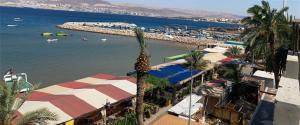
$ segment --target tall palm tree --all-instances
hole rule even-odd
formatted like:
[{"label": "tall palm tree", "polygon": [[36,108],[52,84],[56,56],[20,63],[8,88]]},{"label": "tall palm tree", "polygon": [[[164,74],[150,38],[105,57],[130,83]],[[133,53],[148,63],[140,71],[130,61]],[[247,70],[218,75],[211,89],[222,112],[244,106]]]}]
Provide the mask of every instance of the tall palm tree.
[{"label": "tall palm tree", "polygon": [[48,121],[53,121],[57,120],[57,115],[53,113],[46,109],[45,108],[30,112],[28,112],[19,117],[17,117],[16,113],[17,111],[22,105],[25,101],[26,97],[31,93],[27,93],[23,94],[21,97],[17,97],[20,95],[16,86],[17,82],[16,84],[15,82],[12,88],[8,88],[4,82],[0,81],[0,125],[12,125],[10,124],[22,125],[35,124],[46,125]]},{"label": "tall palm tree", "polygon": [[[208,61],[203,59],[204,55],[202,52],[198,51],[191,51],[190,56],[185,59],[190,67],[191,73],[191,77],[193,76],[192,72],[194,68],[195,69],[205,70],[206,66],[207,68]],[[194,80],[192,77],[190,84],[190,92],[189,109],[189,116],[188,125],[192,124],[191,123],[191,103],[192,89]]]},{"label": "tall palm tree", "polygon": [[139,125],[143,125],[143,105],[144,91],[144,87],[145,81],[147,77],[148,72],[150,69],[150,61],[149,56],[147,52],[147,48],[146,43],[144,40],[144,31],[138,28],[135,30],[136,37],[139,44],[140,51],[139,55],[135,64],[135,69],[137,73],[137,87],[136,104],[136,108],[137,124]]},{"label": "tall palm tree", "polygon": [[262,1],[262,5],[255,5],[247,10],[247,11],[251,16],[244,18],[241,22],[247,27],[244,33],[244,37],[247,41],[248,47],[252,53],[259,53],[264,55],[263,58],[265,62],[266,66],[266,70],[274,72],[275,87],[278,88],[280,77],[284,66],[280,66],[276,61],[276,52],[278,48],[285,47],[285,45],[289,40],[290,25],[283,13],[289,9],[285,7],[278,11],[275,9],[271,9],[267,1]]}]

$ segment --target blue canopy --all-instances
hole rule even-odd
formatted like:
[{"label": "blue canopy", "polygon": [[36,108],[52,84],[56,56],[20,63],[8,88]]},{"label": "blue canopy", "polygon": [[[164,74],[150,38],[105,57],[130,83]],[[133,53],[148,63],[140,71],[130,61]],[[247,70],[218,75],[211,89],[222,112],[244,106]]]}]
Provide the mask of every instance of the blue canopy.
[{"label": "blue canopy", "polygon": [[[161,68],[158,70],[150,70],[148,73],[153,76],[161,78],[165,78],[168,79],[169,83],[174,85],[179,83],[179,82],[188,78],[191,76],[191,70],[179,64],[176,65],[172,65]],[[197,70],[192,70],[192,75],[198,74],[201,71]]]}]

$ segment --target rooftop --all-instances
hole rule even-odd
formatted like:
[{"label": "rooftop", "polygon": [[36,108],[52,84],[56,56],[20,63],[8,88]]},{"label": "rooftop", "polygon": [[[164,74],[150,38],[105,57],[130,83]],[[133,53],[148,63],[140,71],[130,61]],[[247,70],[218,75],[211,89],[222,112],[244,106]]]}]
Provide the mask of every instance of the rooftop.
[{"label": "rooftop", "polygon": [[[179,115],[186,117],[190,116],[189,115],[189,102],[190,96],[186,96],[186,98],[185,98],[174,106],[167,111],[169,112]],[[203,102],[200,102],[200,99],[203,97],[195,94],[192,94],[192,100],[191,115],[192,115],[198,111],[199,109],[203,107]]]},{"label": "rooftop", "polygon": [[282,77],[279,85],[282,87],[278,88],[278,89],[276,97],[275,96],[276,102],[274,112],[274,119],[273,123],[276,125],[286,124],[291,125],[300,125],[300,100],[299,81],[296,79],[294,79]]},{"label": "rooftop", "polygon": [[136,88],[135,79],[128,77],[120,77],[107,74],[98,74],[93,76],[73,81],[62,83],[44,88],[42,89],[36,90],[29,96],[25,102],[17,112],[22,115],[27,112],[36,110],[40,108],[47,108],[51,111],[55,112],[58,116],[60,120],[51,122],[50,124],[57,124],[69,121],[78,117],[95,111],[104,107],[108,102],[112,104],[120,101],[128,99],[136,95]]}]

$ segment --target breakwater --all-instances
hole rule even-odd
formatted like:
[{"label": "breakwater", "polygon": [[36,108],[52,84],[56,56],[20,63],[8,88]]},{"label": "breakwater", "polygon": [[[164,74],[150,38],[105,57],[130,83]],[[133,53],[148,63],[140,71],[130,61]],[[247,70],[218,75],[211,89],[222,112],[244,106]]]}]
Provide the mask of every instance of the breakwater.
[{"label": "breakwater", "polygon": [[[63,29],[91,32],[107,34],[115,35],[130,36],[134,37],[135,35],[134,31],[131,29],[117,29],[105,27],[101,27],[94,25],[86,25],[85,23],[79,22],[66,22],[66,23],[59,25],[56,26]],[[219,43],[217,41],[210,39],[204,40],[196,38],[189,37],[177,36],[166,35],[162,33],[151,33],[145,32],[145,34],[144,34],[146,39],[150,39],[159,40],[177,42],[175,43],[190,45],[204,47],[208,45]]]}]

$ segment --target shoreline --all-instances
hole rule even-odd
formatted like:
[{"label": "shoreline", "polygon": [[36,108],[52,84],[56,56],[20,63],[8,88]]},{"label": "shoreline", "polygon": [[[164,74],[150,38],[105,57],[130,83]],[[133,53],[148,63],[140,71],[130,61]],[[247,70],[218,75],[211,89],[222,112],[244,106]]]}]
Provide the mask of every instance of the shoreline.
[{"label": "shoreline", "polygon": [[[220,43],[218,41],[209,39],[205,40],[201,40],[196,38],[187,37],[177,36],[167,36],[164,34],[155,33],[151,33],[145,32],[144,35],[145,35],[145,39],[158,40],[166,41],[172,43],[180,44],[180,45],[196,47],[202,47],[200,48],[206,47],[209,45]],[[105,28],[93,26],[89,26],[83,25],[79,23],[73,22],[66,22],[66,23],[59,25],[57,25],[57,27],[63,29],[80,31],[98,33],[114,35],[127,36],[131,37],[135,37],[135,34],[133,30],[127,29],[119,29]]]}]

